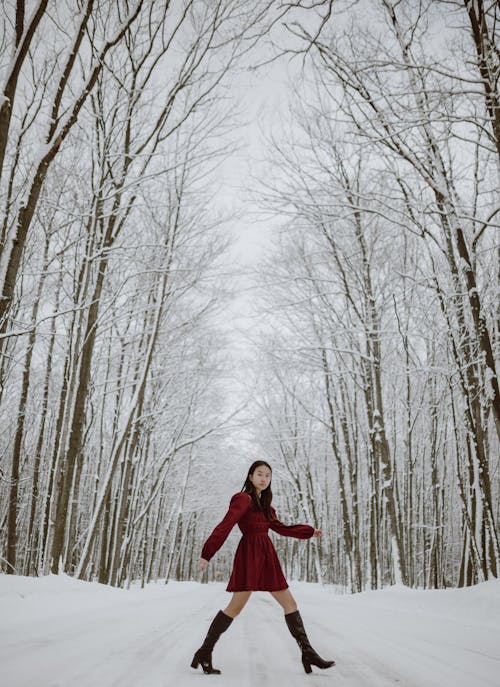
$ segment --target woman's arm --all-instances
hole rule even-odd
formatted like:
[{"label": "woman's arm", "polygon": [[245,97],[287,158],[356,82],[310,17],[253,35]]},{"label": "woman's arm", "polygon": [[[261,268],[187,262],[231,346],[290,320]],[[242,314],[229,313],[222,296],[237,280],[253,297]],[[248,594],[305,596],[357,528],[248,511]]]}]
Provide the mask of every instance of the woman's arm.
[{"label": "woman's arm", "polygon": [[231,499],[228,511],[221,522],[216,526],[206,541],[202,549],[201,558],[206,561],[210,560],[224,543],[233,527],[237,523],[250,507],[252,502],[249,494],[242,492],[237,492]]},{"label": "woman's arm", "polygon": [[307,539],[317,535],[316,532],[320,532],[319,530],[315,530],[312,526],[300,524],[294,525],[286,525],[277,519],[275,508],[271,507],[271,511],[274,519],[270,523],[270,529],[283,536],[288,536],[303,539]]}]

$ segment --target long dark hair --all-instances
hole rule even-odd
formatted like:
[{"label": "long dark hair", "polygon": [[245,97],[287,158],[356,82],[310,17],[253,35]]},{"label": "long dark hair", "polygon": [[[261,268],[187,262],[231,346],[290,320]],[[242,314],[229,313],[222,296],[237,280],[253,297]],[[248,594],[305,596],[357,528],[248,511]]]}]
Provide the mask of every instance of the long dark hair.
[{"label": "long dark hair", "polygon": [[270,470],[272,476],[272,467],[265,461],[260,460],[253,462],[248,471],[247,477],[243,486],[242,491],[247,493],[251,496],[255,509],[262,511],[268,520],[272,520],[273,518],[271,510],[272,496],[271,481],[266,489],[262,490],[259,498],[250,477],[257,468],[264,465]]}]

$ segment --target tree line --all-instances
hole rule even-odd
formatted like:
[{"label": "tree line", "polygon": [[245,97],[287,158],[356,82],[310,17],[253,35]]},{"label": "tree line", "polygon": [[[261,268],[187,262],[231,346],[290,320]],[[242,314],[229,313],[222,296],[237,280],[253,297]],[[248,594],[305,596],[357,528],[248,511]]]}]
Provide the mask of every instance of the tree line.
[{"label": "tree line", "polygon": [[243,59],[290,9],[286,4],[265,1],[249,4],[241,0],[187,1],[141,0],[59,2],[18,0],[6,3],[1,21],[2,89],[0,108],[1,295],[0,304],[0,533],[1,570],[28,575],[62,571],[112,584],[123,584],[126,579],[170,574],[184,557],[177,547],[197,531],[197,514],[180,517],[191,470],[228,419],[219,409],[224,374],[223,335],[215,323],[229,292],[220,274],[228,242],[223,230],[228,219],[213,202],[215,169],[231,150],[226,135],[236,124],[227,88]]},{"label": "tree line", "polygon": [[[208,481],[223,457],[229,467],[242,430],[231,423],[237,408],[226,401],[234,369],[239,366],[218,323],[228,302],[226,222],[213,200],[217,166],[231,152],[225,136],[239,123],[227,93],[241,66],[265,66],[269,53],[258,51],[269,37],[275,51],[269,61],[291,59],[297,78],[290,91],[288,124],[269,140],[271,165],[255,186],[258,205],[281,218],[272,256],[260,269],[259,332],[249,376],[254,380],[249,451],[272,462],[279,488],[275,496],[282,519],[321,525],[323,538],[307,543],[284,539],[275,541],[289,576],[338,584],[355,591],[394,583],[428,587],[464,586],[499,575],[499,524],[498,257],[500,137],[498,7],[477,0],[350,3],[344,0],[288,3],[234,0],[168,2],[152,0],[64,3],[16,0],[6,4],[0,43],[3,91],[0,106],[0,280],[0,570],[33,576],[59,571],[115,585],[161,578],[196,579],[200,546],[221,512],[221,486],[207,492]],[[204,579],[219,579],[228,574],[232,556],[226,550]]]},{"label": "tree line", "polygon": [[369,6],[334,3],[338,18],[317,37],[297,23],[294,36],[308,45],[309,65],[294,87],[288,129],[269,140],[273,167],[259,188],[264,206],[285,219],[270,263],[262,275],[266,321],[259,353],[267,371],[259,405],[261,423],[267,423],[265,440],[288,482],[297,518],[318,515],[326,531],[308,566],[313,578],[341,583],[356,591],[399,581],[407,585],[429,587],[463,586],[499,576],[499,466],[500,408],[497,367],[498,337],[498,260],[500,131],[498,6],[480,2],[394,2],[379,0]]}]

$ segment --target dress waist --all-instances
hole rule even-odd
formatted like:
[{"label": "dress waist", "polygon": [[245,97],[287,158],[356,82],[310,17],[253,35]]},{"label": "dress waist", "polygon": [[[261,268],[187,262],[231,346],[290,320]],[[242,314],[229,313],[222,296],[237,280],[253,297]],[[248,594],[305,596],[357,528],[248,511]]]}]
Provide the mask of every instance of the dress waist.
[{"label": "dress waist", "polygon": [[246,538],[263,537],[261,536],[267,537],[268,535],[268,530],[264,530],[260,531],[254,531],[246,533],[242,533],[242,537]]}]

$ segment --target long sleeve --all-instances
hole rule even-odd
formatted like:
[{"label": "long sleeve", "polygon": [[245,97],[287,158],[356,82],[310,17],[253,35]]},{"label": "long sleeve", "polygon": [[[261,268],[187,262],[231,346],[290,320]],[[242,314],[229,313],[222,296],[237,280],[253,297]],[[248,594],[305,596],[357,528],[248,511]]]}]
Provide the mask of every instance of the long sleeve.
[{"label": "long sleeve", "polygon": [[274,518],[270,523],[270,529],[283,536],[288,536],[303,539],[308,539],[312,537],[314,533],[314,529],[312,526],[300,524],[294,525],[286,525],[277,519],[275,508],[271,507],[271,511]]},{"label": "long sleeve", "polygon": [[238,492],[232,496],[228,510],[222,521],[216,526],[206,541],[202,549],[201,557],[208,561],[211,559],[224,543],[233,527],[247,511],[250,507],[252,502],[251,497],[246,492]]}]

